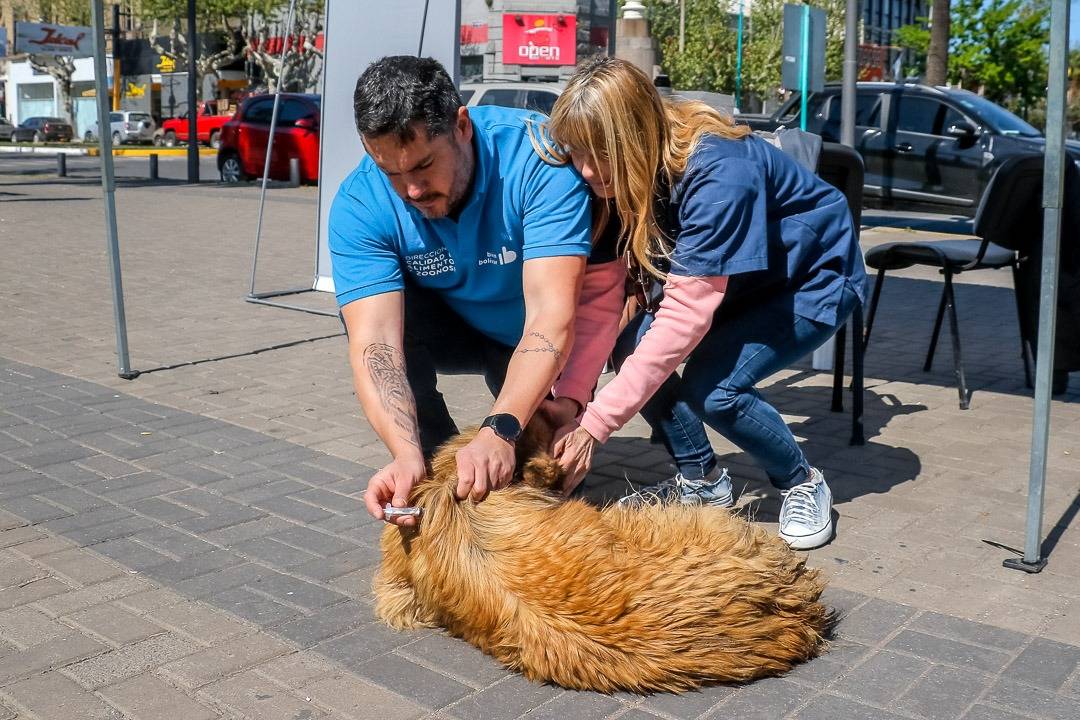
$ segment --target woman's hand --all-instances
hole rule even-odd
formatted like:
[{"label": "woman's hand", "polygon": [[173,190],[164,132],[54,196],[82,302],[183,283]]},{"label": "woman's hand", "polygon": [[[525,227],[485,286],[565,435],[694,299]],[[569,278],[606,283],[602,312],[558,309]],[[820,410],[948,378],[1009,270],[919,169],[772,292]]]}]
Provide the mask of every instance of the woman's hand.
[{"label": "woman's hand", "polygon": [[560,429],[574,421],[582,411],[581,405],[576,401],[568,397],[562,397],[554,399],[542,401],[539,411],[552,426]]},{"label": "woman's hand", "polygon": [[578,486],[590,469],[592,465],[593,454],[598,443],[596,439],[584,429],[575,422],[564,426],[556,432],[553,450],[553,454],[564,470],[566,474],[561,490],[563,495],[567,496]]}]

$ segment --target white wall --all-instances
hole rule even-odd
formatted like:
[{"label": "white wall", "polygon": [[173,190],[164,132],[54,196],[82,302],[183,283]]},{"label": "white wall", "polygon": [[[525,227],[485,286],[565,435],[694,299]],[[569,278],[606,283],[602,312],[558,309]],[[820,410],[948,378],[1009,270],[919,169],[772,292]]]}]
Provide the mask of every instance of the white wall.
[{"label": "white wall", "polygon": [[[8,62],[6,78],[7,108],[9,119],[13,124],[18,124],[26,117],[20,117],[19,86],[25,84],[46,84],[51,87],[53,100],[51,110],[31,110],[31,115],[53,115],[58,116],[62,114],[59,104],[59,93],[56,88],[56,81],[52,76],[45,73],[36,74],[28,60],[13,60]],[[93,58],[75,58],[75,72],[73,76],[73,82],[94,81]],[[106,64],[111,76],[112,61],[110,57]]]}]

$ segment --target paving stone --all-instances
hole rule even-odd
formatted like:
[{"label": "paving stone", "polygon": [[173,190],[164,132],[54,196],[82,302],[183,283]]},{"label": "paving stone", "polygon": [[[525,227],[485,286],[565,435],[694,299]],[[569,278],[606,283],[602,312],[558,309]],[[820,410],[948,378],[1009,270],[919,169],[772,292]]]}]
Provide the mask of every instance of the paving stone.
[{"label": "paving stone", "polygon": [[74,544],[64,538],[56,537],[46,536],[39,539],[25,542],[15,546],[10,546],[12,551],[29,558],[36,558],[75,548]]},{"label": "paving stone", "polygon": [[742,720],[773,720],[777,718],[786,717],[788,713],[816,692],[811,689],[779,678],[770,678],[737,689],[735,693],[707,717],[714,718],[738,718]]},{"label": "paving stone", "polygon": [[732,696],[736,691],[734,686],[718,685],[703,688],[699,690],[679,694],[667,693],[660,693],[646,697],[640,708],[667,717],[690,720],[700,717],[723,701]]},{"label": "paving stone", "polygon": [[341,717],[357,720],[409,720],[427,715],[425,708],[412,702],[400,695],[362,681],[352,676],[331,675],[305,685],[299,693],[312,702],[330,711],[335,718]]},{"label": "paving stone", "polygon": [[167,584],[172,584],[241,564],[245,561],[236,554],[224,549],[216,549],[179,561],[172,561],[157,566],[148,571],[149,575],[159,582]]},{"label": "paving stone", "polygon": [[844,616],[838,626],[837,633],[843,637],[868,644],[876,644],[901,627],[916,614],[917,609],[887,601],[873,598]]},{"label": "paving stone", "polygon": [[144,572],[154,567],[167,563],[174,562],[173,558],[158,552],[129,538],[122,538],[103,542],[92,546],[93,551],[127,567],[140,572]]},{"label": "paving stone", "polygon": [[74,624],[89,634],[101,637],[106,641],[118,645],[124,645],[142,640],[163,632],[163,628],[113,604],[106,603],[94,606],[66,617],[65,621]]},{"label": "paving stone", "polygon": [[446,711],[451,717],[484,720],[519,716],[561,694],[561,690],[553,686],[530,682],[522,676],[514,674],[483,690],[462,700]]},{"label": "paving stone", "polygon": [[308,552],[285,545],[270,538],[261,537],[233,544],[229,548],[249,558],[280,567],[304,564],[321,557]]},{"label": "paving stone", "polygon": [[71,532],[82,529],[89,528],[128,518],[134,517],[131,513],[121,508],[113,506],[108,506],[58,519],[45,522],[41,524],[52,533],[68,537]]},{"label": "paving stone", "polygon": [[[298,688],[321,679],[342,675],[341,668],[313,650],[301,650],[277,657],[259,665],[256,669],[258,673],[292,689]],[[350,675],[351,679],[360,684],[366,684]]]},{"label": "paving stone", "polygon": [[1018,649],[1028,639],[1024,634],[933,612],[924,612],[909,625],[910,629],[916,630],[929,634],[938,635],[970,643],[1006,650]]},{"label": "paving stone", "polygon": [[81,585],[90,585],[117,577],[123,574],[122,570],[95,557],[78,547],[38,557],[37,561],[48,567],[52,572]]},{"label": "paving stone", "polygon": [[216,546],[190,534],[167,527],[159,527],[137,533],[133,538],[139,542],[148,545],[161,552],[169,554],[185,560],[211,553],[221,549]]},{"label": "paving stone", "polygon": [[219,713],[177,690],[150,674],[143,674],[99,690],[100,694],[110,703],[135,720],[211,720],[220,717]]},{"label": "paving stone", "polygon": [[261,627],[267,627],[286,622],[300,615],[300,611],[294,608],[270,599],[246,588],[234,588],[210,596],[205,600],[213,605]]},{"label": "paving stone", "polygon": [[1032,715],[1043,720],[1074,720],[1080,716],[1080,699],[1055,694],[1002,677],[998,679],[979,701],[983,703],[998,705],[1021,714]]},{"label": "paving stone", "polygon": [[1037,638],[1027,647],[1003,671],[1010,679],[1026,683],[1052,691],[1059,691],[1080,664],[1080,647],[1072,646],[1045,639]]},{"label": "paving stone", "polygon": [[246,584],[247,587],[260,593],[264,593],[281,602],[292,604],[310,610],[326,607],[343,601],[347,599],[345,595],[319,586],[292,576],[281,573],[271,571]]},{"label": "paving stone", "polygon": [[[393,653],[384,655],[355,667],[357,673],[377,684],[403,696],[420,705],[432,709],[442,708],[472,693],[473,689],[452,679],[421,666]],[[554,693],[550,690],[544,699],[550,699]],[[490,702],[499,703],[499,697],[494,697]],[[529,705],[522,710],[535,706],[538,702]],[[479,711],[479,705],[476,710],[471,710],[474,714]],[[460,713],[454,717],[461,717]]]},{"label": "paving stone", "polygon": [[296,526],[292,523],[284,519],[271,516],[263,516],[256,519],[201,533],[201,537],[211,542],[228,547],[251,539],[264,537]]},{"label": "paving stone", "polygon": [[249,717],[261,720],[315,720],[328,716],[311,704],[251,672],[245,672],[231,678],[217,682],[204,688],[202,693],[216,701]]},{"label": "paving stone", "polygon": [[990,683],[990,678],[982,674],[959,669],[935,666],[898,701],[888,706],[930,720],[950,720],[961,717],[963,713],[980,695]]},{"label": "paving stone", "polygon": [[5,452],[8,459],[32,468],[39,468],[63,462],[78,461],[85,463],[84,459],[95,454],[94,451],[67,440],[54,440],[46,442],[37,443],[27,448]]},{"label": "paving stone", "polygon": [[964,667],[966,666],[992,673],[1000,671],[1009,660],[1009,655],[1003,652],[979,647],[959,642],[905,630],[888,643],[887,649],[905,652],[936,662]]},{"label": "paving stone", "polygon": [[885,651],[874,654],[831,686],[831,690],[867,703],[885,706],[909,689],[931,665],[926,661]]},{"label": "paving stone", "polygon": [[976,705],[964,716],[964,720],[1024,720],[1028,717],[997,708],[984,705]]},{"label": "paving stone", "polygon": [[0,548],[6,548],[43,539],[47,536],[42,532],[36,529],[24,526],[7,529],[0,532]]},{"label": "paving stone", "polygon": [[223,570],[202,575],[172,584],[172,589],[180,595],[195,599],[204,598],[224,592],[254,581],[268,572],[267,568],[250,563],[228,567]]},{"label": "paving stone", "polygon": [[70,511],[40,500],[33,496],[22,497],[3,500],[4,509],[24,519],[31,524],[36,524],[70,515]]},{"label": "paving stone", "polygon": [[60,623],[32,607],[24,605],[0,612],[0,638],[20,648],[26,648],[66,636],[71,635],[71,628]]},{"label": "paving stone", "polygon": [[229,615],[197,601],[185,601],[157,606],[145,610],[145,616],[151,621],[168,629],[192,637],[198,642],[209,645],[218,643],[233,637],[251,632],[251,627]]},{"label": "paving stone", "polygon": [[371,623],[336,638],[325,641],[315,646],[315,651],[354,670],[374,658],[413,641],[422,636],[420,632],[397,632],[380,623]]},{"label": "paving stone", "polygon": [[836,720],[841,717],[845,720],[904,720],[901,716],[883,709],[861,704],[854,701],[832,695],[821,695],[814,698],[793,717],[797,720]]},{"label": "paving stone", "polygon": [[432,633],[398,649],[397,653],[478,689],[486,687],[508,675],[508,671],[494,659],[466,642],[442,633]]},{"label": "paving stone", "polygon": [[566,691],[553,699],[528,712],[526,716],[527,720],[566,720],[570,718],[577,720],[598,720],[609,717],[626,706],[613,697],[594,693]]},{"label": "paving stone", "polygon": [[64,536],[82,546],[89,546],[107,540],[129,536],[141,531],[155,526],[154,521],[133,515],[132,516],[92,527],[73,530],[62,533]]},{"label": "paving stone", "polygon": [[5,588],[22,585],[46,577],[49,573],[37,565],[11,551],[5,550],[0,550],[0,588]]},{"label": "paving stone", "polygon": [[273,534],[273,538],[280,541],[323,556],[330,556],[357,548],[357,543],[301,526],[295,526]]},{"label": "paving stone", "polygon": [[[256,504],[261,501],[276,497],[298,493],[311,488],[303,483],[279,475],[278,479],[250,488],[230,493],[229,498],[238,502],[249,504]],[[263,477],[274,474],[264,470]]]},{"label": "paving stone", "polygon": [[315,506],[304,503],[287,496],[280,496],[258,501],[252,504],[260,509],[286,518],[297,522],[308,523],[331,517],[332,513]]},{"label": "paving stone", "polygon": [[293,642],[302,648],[308,648],[328,638],[343,634],[366,622],[367,615],[365,606],[353,600],[350,600],[315,611],[312,615],[295,619],[273,628],[275,634]]},{"label": "paving stone", "polygon": [[0,611],[29,603],[39,601],[69,591],[71,587],[53,577],[45,577],[22,584],[0,590]]},{"label": "paving stone", "polygon": [[359,569],[366,568],[379,563],[381,556],[379,549],[357,546],[352,549],[326,558],[320,558],[290,567],[291,572],[325,583]]},{"label": "paving stone", "polygon": [[96,689],[145,672],[153,668],[170,662],[196,651],[196,646],[184,640],[168,634],[159,634],[67,667],[63,671],[82,686],[91,689]]},{"label": "paving stone", "polygon": [[108,646],[102,644],[72,629],[68,634],[38,644],[14,654],[0,655],[0,685],[4,685],[12,681],[69,664],[108,650]]},{"label": "paving stone", "polygon": [[121,576],[74,591],[56,595],[37,601],[37,606],[52,616],[63,616],[91,606],[106,602],[149,589],[151,585],[141,578],[129,576]]},{"label": "paving stone", "polygon": [[179,528],[198,535],[207,534],[213,531],[263,518],[267,515],[263,512],[242,506],[236,507],[209,514],[205,516],[186,519],[175,524]]},{"label": "paving stone", "polygon": [[5,690],[19,705],[33,709],[34,717],[41,720],[123,720],[122,715],[104,703],[92,693],[81,688],[69,679],[56,672],[51,672],[8,686]]},{"label": "paving stone", "polygon": [[229,639],[219,646],[199,651],[163,666],[160,671],[176,684],[184,688],[194,689],[241,671],[258,665],[277,656],[290,652],[292,649],[284,643],[264,635],[248,635]]}]

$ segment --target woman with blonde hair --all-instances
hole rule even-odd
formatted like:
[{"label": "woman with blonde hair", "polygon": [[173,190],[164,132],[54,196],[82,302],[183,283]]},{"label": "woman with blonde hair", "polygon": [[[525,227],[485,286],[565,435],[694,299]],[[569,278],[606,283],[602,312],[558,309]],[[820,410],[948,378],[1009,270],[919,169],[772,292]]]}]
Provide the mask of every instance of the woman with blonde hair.
[{"label": "woman with blonde hair", "polygon": [[[580,420],[561,428],[554,452],[569,473],[564,491],[570,492],[588,472],[596,445],[604,442],[652,399],[651,424],[671,450],[694,451],[694,428],[686,428],[684,408],[752,456],[783,495],[779,535],[798,550],[819,547],[832,538],[831,494],[820,471],[810,466],[782,416],[754,389],[755,384],[807,354],[829,338],[864,297],[865,277],[861,253],[844,196],[768,143],[698,101],[664,102],[645,73],[625,61],[604,57],[580,65],[556,103],[539,149],[551,162],[572,162],[597,197],[608,199],[607,208],[621,227],[620,248],[636,286],[642,315],[629,330],[638,342],[615,376],[585,408]],[[650,279],[662,284],[662,293],[648,291]],[[700,478],[710,458],[698,458]],[[681,379],[674,372],[686,360]],[[703,432],[696,438],[699,457]]]}]

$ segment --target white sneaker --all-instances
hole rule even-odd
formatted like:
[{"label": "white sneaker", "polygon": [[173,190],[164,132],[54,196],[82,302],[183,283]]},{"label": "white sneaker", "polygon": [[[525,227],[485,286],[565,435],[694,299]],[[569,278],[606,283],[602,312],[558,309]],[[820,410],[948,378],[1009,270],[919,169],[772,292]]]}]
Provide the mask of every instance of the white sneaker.
[{"label": "white sneaker", "polygon": [[674,503],[708,505],[727,508],[734,505],[731,480],[726,469],[717,467],[705,477],[697,480],[688,480],[680,473],[669,479],[655,485],[643,487],[620,499],[618,504],[638,507],[644,505],[658,503]]},{"label": "white sneaker", "polygon": [[809,479],[805,482],[790,489],[782,492],[783,498],[779,519],[779,536],[795,550],[808,550],[823,546],[832,538],[834,527],[831,514],[832,506],[832,495],[820,471],[811,467]]}]

